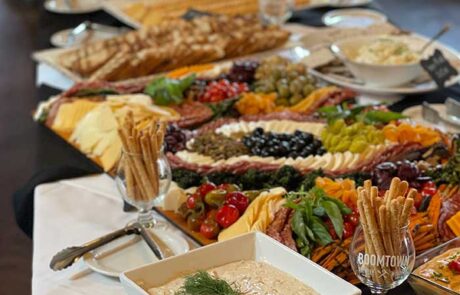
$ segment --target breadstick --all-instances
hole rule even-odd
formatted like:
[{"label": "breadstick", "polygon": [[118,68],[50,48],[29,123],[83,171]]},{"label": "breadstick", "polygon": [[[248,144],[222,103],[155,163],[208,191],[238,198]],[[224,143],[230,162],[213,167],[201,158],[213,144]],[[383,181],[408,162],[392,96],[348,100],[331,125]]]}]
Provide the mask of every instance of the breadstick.
[{"label": "breadstick", "polygon": [[404,204],[402,211],[401,218],[401,227],[405,226],[407,225],[409,221],[409,217],[414,204],[414,199],[408,197],[408,198],[405,199]]},{"label": "breadstick", "polygon": [[391,229],[391,233],[393,248],[393,250],[395,254],[399,252],[400,248],[399,235],[399,228],[398,223],[399,225],[398,216],[399,218],[398,212],[398,208],[397,200],[392,200],[391,202],[391,206],[390,208],[391,212],[390,217],[391,215],[391,223],[390,221]]},{"label": "breadstick", "polygon": [[[372,242],[370,241],[372,240],[368,226],[369,224],[364,213],[365,211],[363,201],[363,196],[366,192],[362,187],[361,190],[358,190],[358,209],[360,213],[360,218],[362,229],[363,229],[365,246],[365,250],[368,255],[376,255],[375,250]],[[376,269],[375,265],[367,265],[367,267],[371,270],[371,274],[373,278],[373,280],[380,284],[384,282],[383,281],[380,276],[377,275]]]},{"label": "breadstick", "polygon": [[[370,238],[377,256],[384,256],[385,254],[383,243],[379,231],[374,211],[371,205],[371,199],[376,197],[375,190],[371,190],[371,195],[364,193],[362,194],[363,198],[363,204],[365,217],[368,224]],[[388,276],[386,274],[383,279],[388,280]]]},{"label": "breadstick", "polygon": [[401,184],[400,182],[399,187],[398,196],[405,196],[407,191],[409,187],[409,185],[407,181],[401,181]]},{"label": "breadstick", "polygon": [[131,171],[134,177],[137,181],[136,181],[132,183],[136,183],[138,189],[134,190],[136,191],[136,197],[143,199],[147,194],[146,190],[145,192],[145,187],[141,184],[140,179],[139,171],[135,168],[135,165],[133,157],[129,155],[131,146],[129,143],[128,136],[128,132],[129,131],[124,128],[122,128],[118,130],[122,142],[123,148],[125,153],[128,153],[125,157],[128,166],[131,167],[130,171]]},{"label": "breadstick", "polygon": [[385,205],[381,205],[379,209],[379,218],[381,226],[381,231],[384,244],[386,253],[388,255],[393,255],[393,251],[390,232],[389,231],[390,225],[390,221],[388,218],[387,209]]},{"label": "breadstick", "polygon": [[394,177],[391,182],[389,191],[389,195],[390,201],[398,196],[400,182],[401,182],[399,178],[398,177]]}]

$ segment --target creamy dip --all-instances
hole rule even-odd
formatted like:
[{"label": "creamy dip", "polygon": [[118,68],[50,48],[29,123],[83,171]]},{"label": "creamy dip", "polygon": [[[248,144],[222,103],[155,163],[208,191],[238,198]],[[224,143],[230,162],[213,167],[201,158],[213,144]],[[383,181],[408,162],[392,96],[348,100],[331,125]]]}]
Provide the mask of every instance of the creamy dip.
[{"label": "creamy dip", "polygon": [[[246,295],[320,295],[310,287],[301,282],[295,278],[283,272],[264,262],[260,262],[246,260],[232,263],[207,270],[209,274],[214,277],[225,280]],[[179,290],[186,279],[182,277],[174,280],[162,286],[149,289],[149,294],[156,295],[172,295]]]},{"label": "creamy dip", "polygon": [[453,271],[449,269],[448,265],[451,261],[460,259],[460,248],[455,248],[447,251],[440,255],[435,257],[415,270],[414,274],[418,275],[431,281],[446,287],[456,292],[460,292],[460,273]]},{"label": "creamy dip", "polygon": [[358,50],[357,54],[353,59],[354,61],[368,64],[381,65],[399,65],[413,63],[417,62],[420,58],[420,56],[409,48],[409,46],[403,42],[390,39],[378,39],[368,44],[361,46]]}]

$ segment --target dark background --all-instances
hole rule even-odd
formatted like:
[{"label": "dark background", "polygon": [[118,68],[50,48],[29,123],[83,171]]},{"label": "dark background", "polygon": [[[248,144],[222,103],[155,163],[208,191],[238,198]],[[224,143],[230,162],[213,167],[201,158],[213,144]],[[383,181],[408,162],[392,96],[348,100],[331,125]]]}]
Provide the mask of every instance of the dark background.
[{"label": "dark background", "polygon": [[[77,25],[85,18],[110,25],[119,23],[101,11],[85,16],[67,16],[44,12],[40,1],[26,0],[0,0],[0,191],[0,295],[19,294],[30,294],[31,278],[32,242],[17,227],[14,220],[11,199],[12,193],[24,184],[34,173],[53,166],[68,164],[88,169],[94,169],[81,155],[48,131],[31,120],[31,113],[39,99],[43,99],[51,93],[50,89],[42,88],[38,89],[35,85],[35,65],[30,56],[32,51],[50,47],[48,40],[52,33]],[[403,28],[421,33],[429,36],[434,34],[446,23],[451,23],[454,27],[441,40],[460,51],[460,0],[377,0],[374,7],[386,13],[392,21]],[[320,25],[320,17],[327,9],[297,12],[292,20],[315,25]],[[455,95],[456,91],[440,92],[424,97],[431,99],[443,99],[446,94]],[[417,103],[421,101],[420,97],[411,97],[404,105]],[[409,294],[406,289],[400,289],[390,294]]]}]

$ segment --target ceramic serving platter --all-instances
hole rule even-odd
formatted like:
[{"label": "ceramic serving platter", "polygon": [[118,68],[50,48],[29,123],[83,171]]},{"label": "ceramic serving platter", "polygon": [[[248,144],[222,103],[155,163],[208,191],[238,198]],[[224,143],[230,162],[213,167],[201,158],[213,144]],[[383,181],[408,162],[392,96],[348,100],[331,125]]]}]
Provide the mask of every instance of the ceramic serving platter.
[{"label": "ceramic serving platter", "polygon": [[261,232],[252,232],[229,240],[200,248],[181,255],[122,273],[120,279],[128,295],[148,295],[147,289],[163,285],[179,276],[190,274],[199,270],[204,270],[234,262],[245,260],[263,261],[284,272],[293,276],[305,284],[316,290],[321,295],[358,295],[362,292],[356,287],[326,270],[300,254],[295,252]]}]

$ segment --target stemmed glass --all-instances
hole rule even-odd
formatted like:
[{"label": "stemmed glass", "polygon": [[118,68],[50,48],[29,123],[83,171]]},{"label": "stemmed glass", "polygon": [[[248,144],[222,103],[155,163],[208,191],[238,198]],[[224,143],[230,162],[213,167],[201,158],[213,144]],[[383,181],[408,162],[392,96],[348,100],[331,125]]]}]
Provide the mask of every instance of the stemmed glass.
[{"label": "stemmed glass", "polygon": [[259,7],[260,15],[263,21],[268,24],[281,25],[285,23],[292,15],[294,8],[294,0],[259,0]]},{"label": "stemmed glass", "polygon": [[[151,209],[155,206],[162,204],[166,194],[168,192],[172,177],[170,165],[162,150],[161,150],[156,163],[151,163],[149,158],[147,160],[143,154],[136,154],[123,151],[122,156],[117,171],[115,181],[124,201],[136,208],[139,212],[137,220],[144,228],[161,228],[165,229],[168,227],[166,223],[158,220],[153,216]],[[143,162],[147,165],[152,165],[152,167],[157,167],[157,179],[149,179],[148,173],[143,174],[142,177],[136,177],[136,179],[142,179],[145,183],[133,182],[133,173],[141,173],[141,171],[134,171],[126,169],[128,161],[134,162],[139,161]],[[158,189],[153,190],[149,190],[145,182],[157,183]]]},{"label": "stemmed glass", "polygon": [[396,287],[406,280],[412,271],[415,263],[415,247],[407,225],[399,229],[399,247],[395,247],[392,251],[391,255],[378,255],[369,250],[369,242],[366,246],[365,239],[365,233],[361,225],[355,231],[350,248],[349,258],[353,271],[359,280],[370,288],[372,294],[385,294],[387,291]]}]

